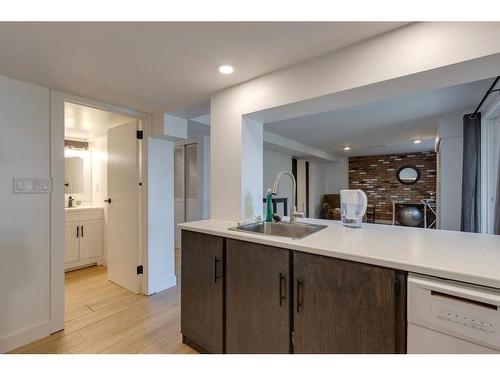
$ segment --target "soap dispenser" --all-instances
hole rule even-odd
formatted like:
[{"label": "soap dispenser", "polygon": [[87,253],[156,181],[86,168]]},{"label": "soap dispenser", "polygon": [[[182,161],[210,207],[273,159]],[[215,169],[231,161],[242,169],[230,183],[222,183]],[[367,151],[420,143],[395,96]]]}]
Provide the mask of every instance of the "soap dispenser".
[{"label": "soap dispenser", "polygon": [[273,196],[271,190],[272,189],[267,189],[266,198],[266,222],[273,222],[273,207],[272,202]]},{"label": "soap dispenser", "polygon": [[73,196],[69,196],[68,201],[68,208],[74,207],[73,206],[74,198],[71,197]]}]

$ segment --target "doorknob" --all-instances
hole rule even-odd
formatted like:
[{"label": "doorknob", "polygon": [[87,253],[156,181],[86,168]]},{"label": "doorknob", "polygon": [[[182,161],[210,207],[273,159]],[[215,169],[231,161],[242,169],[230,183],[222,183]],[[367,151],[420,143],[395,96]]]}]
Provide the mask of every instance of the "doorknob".
[{"label": "doorknob", "polygon": [[104,200],[105,203],[106,201],[109,205],[111,202],[111,198],[106,199],[108,200]]}]

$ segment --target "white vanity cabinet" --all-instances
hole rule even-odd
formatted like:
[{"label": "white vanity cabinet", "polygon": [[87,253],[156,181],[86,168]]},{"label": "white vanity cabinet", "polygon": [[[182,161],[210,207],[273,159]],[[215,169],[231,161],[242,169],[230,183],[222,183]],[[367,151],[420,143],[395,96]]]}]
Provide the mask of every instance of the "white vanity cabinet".
[{"label": "white vanity cabinet", "polygon": [[81,267],[88,265],[102,262],[103,250],[103,231],[104,227],[103,214],[103,208],[92,208],[78,207],[76,208],[67,208],[65,211],[65,270]]}]

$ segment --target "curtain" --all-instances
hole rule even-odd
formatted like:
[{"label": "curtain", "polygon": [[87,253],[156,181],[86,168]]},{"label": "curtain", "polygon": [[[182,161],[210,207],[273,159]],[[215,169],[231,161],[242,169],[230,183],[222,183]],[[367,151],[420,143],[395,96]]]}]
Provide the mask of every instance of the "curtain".
[{"label": "curtain", "polygon": [[494,220],[494,229],[493,233],[496,234],[500,235],[500,151],[499,154],[498,168],[497,175],[497,187],[495,203]]},{"label": "curtain", "polygon": [[463,164],[462,189],[461,230],[467,232],[480,232],[480,211],[481,201],[480,203],[481,163],[480,155],[481,153],[481,113],[474,115],[468,114],[463,117]]}]

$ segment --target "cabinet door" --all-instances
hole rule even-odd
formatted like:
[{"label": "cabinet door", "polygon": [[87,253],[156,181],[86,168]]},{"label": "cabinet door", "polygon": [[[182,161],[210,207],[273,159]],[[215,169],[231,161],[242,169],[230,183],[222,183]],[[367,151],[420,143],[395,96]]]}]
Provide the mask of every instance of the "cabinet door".
[{"label": "cabinet door", "polygon": [[293,340],[295,353],[397,353],[397,318],[395,278],[395,270],[310,254],[295,252],[293,261],[294,277],[294,325]]},{"label": "cabinet door", "polygon": [[67,263],[80,260],[79,259],[79,222],[66,222],[65,225],[65,256],[64,260],[66,264]]},{"label": "cabinet door", "polygon": [[91,220],[87,221],[80,221],[80,258],[81,260],[98,257],[102,256],[103,236],[103,220]]},{"label": "cabinet door", "polygon": [[226,262],[226,353],[290,353],[290,312],[289,277],[290,251],[253,243],[227,239]]},{"label": "cabinet door", "polygon": [[220,237],[182,230],[181,271],[181,330],[184,342],[198,350],[213,353],[223,353],[223,278],[224,266],[223,262],[224,240]]}]

